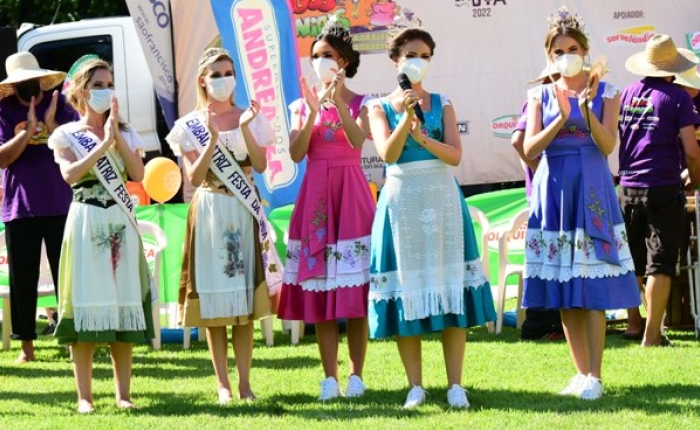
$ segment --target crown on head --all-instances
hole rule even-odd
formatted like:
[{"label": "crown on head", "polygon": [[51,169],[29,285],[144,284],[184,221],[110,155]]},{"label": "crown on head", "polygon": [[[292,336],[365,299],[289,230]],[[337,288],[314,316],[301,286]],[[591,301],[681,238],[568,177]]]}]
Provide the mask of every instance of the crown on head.
[{"label": "crown on head", "polygon": [[565,6],[562,6],[558,11],[549,16],[547,20],[550,29],[559,28],[572,28],[578,30],[583,33],[585,32],[585,23],[582,17],[578,14],[571,14]]},{"label": "crown on head", "polygon": [[352,43],[352,39],[349,31],[340,21],[336,15],[331,15],[328,19],[323,28],[321,32],[316,38],[321,38],[326,35],[330,35],[340,39],[348,43]]},{"label": "crown on head", "polygon": [[216,57],[225,56],[231,58],[229,51],[223,48],[217,47],[213,47],[205,50],[201,57],[199,61],[200,66],[206,64],[212,57]]}]

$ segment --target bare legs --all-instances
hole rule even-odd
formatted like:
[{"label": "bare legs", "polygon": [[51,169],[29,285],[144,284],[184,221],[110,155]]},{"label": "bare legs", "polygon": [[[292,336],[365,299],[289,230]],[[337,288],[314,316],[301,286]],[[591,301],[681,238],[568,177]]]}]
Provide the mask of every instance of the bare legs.
[{"label": "bare legs", "polygon": [[250,381],[250,370],[252,365],[253,351],[253,347],[254,325],[252,320],[248,324],[244,325],[234,326],[232,333],[232,340],[234,353],[238,374],[239,382],[238,386],[239,392],[240,399],[254,400],[255,396],[251,390]]},{"label": "bare legs", "polygon": [[[73,364],[78,398],[78,413],[89,413],[93,411],[92,378],[94,347],[94,343],[88,342],[77,342],[72,345]],[[131,343],[121,342],[110,342],[110,353],[113,367],[116,403],[119,408],[135,408],[130,399],[130,387],[133,347]]]},{"label": "bare legs", "polygon": [[135,408],[134,404],[130,401],[130,385],[132,366],[132,362],[133,344],[125,342],[112,342],[110,345],[110,353],[112,361],[115,387],[116,401],[118,407],[123,408]]},{"label": "bare legs", "polygon": [[662,321],[667,305],[670,293],[671,283],[671,277],[661,274],[648,275],[646,286],[645,294],[647,309],[647,318],[644,338],[641,345],[645,347],[653,346],[657,346],[661,344],[661,327]]},{"label": "bare legs", "polygon": [[14,363],[19,364],[23,364],[27,362],[33,361],[35,360],[34,347],[33,340],[21,340],[21,351],[19,356]]},{"label": "bare legs", "polygon": [[[253,347],[253,325],[252,321],[245,325],[233,326],[231,339],[239,378],[239,398],[251,400],[255,398],[250,386],[250,370],[252,365]],[[228,343],[226,327],[206,327],[207,340],[214,369],[217,379],[217,385],[220,403],[226,403],[232,400],[231,387],[228,371]]]},{"label": "bare legs", "polygon": [[[450,387],[455,384],[461,385],[463,363],[466,341],[466,329],[460,328],[448,328],[442,331],[442,341],[443,351],[448,383]],[[400,355],[405,369],[409,384],[413,386],[422,386],[421,336],[397,336],[397,343]]]},{"label": "bare legs", "polygon": [[315,325],[317,341],[321,358],[323,370],[326,377],[333,377],[338,381],[338,369],[337,365],[338,347],[338,326],[336,321],[330,321],[316,324]]},{"label": "bare legs", "polygon": [[[326,377],[333,377],[338,381],[338,366],[337,366],[339,334],[337,321],[330,321],[322,323],[315,324],[317,340],[323,368]],[[368,331],[368,323],[366,318],[347,319],[347,334],[350,362],[350,374],[362,378],[367,345]]]},{"label": "bare legs", "polygon": [[350,363],[350,374],[363,378],[363,370],[367,347],[367,341],[369,334],[368,322],[367,318],[359,318],[355,319],[347,319],[347,335]]},{"label": "bare legs", "polygon": [[78,398],[78,413],[87,413],[92,412],[93,408],[92,385],[92,377],[93,361],[94,343],[77,342],[72,345],[74,375],[76,383]]},{"label": "bare legs", "polygon": [[562,323],[571,355],[578,373],[585,375],[590,375],[599,379],[601,378],[601,372],[603,352],[605,340],[605,329],[606,323],[604,311],[589,310],[583,309],[571,309],[569,310],[561,310]]},{"label": "bare legs", "polygon": [[[634,335],[639,334],[643,335],[644,330],[645,330],[639,307],[627,309],[628,317],[628,324],[626,329],[625,334],[630,335]],[[637,277],[638,286],[644,303],[645,309],[646,307],[645,289],[644,280],[642,277]]]}]

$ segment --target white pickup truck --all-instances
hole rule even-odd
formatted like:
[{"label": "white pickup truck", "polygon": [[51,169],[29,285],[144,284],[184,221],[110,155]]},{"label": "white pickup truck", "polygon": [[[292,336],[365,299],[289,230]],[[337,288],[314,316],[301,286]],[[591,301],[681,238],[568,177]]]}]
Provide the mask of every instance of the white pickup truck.
[{"label": "white pickup truck", "polygon": [[148,158],[159,154],[171,155],[169,148],[161,143],[168,130],[154,90],[153,83],[132,19],[128,17],[114,17],[94,19],[36,27],[24,24],[18,32],[18,51],[31,51],[36,57],[42,67],[55,70],[68,71],[75,60],[86,54],[95,54],[111,63],[114,70],[115,87],[120,104],[120,114],[125,121],[132,125],[143,139]]}]

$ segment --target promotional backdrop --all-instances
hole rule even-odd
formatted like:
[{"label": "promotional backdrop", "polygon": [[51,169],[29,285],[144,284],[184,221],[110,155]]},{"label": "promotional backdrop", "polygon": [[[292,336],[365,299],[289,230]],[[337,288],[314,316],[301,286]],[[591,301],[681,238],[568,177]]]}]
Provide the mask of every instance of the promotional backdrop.
[{"label": "promotional backdrop", "polygon": [[[525,82],[538,76],[545,64],[543,46],[547,25],[547,17],[563,5],[584,18],[591,43],[590,58],[606,55],[611,72],[604,79],[621,87],[637,79],[625,71],[624,62],[628,56],[644,49],[645,44],[654,33],[669,33],[678,45],[700,47],[700,8],[697,0],[613,0],[607,1],[557,0],[288,0],[302,74],[316,83],[308,58],[311,41],[320,32],[328,18],[333,15],[350,28],[355,46],[361,53],[361,65],[356,77],[348,81],[348,86],[356,92],[378,95],[386,94],[396,87],[396,70],[386,53],[386,43],[392,23],[397,21],[422,26],[434,36],[437,46],[425,84],[428,90],[447,94],[453,102],[457,115],[464,149],[462,163],[453,170],[461,185],[523,180],[522,172],[516,155],[508,141],[529,86]],[[217,17],[206,1],[171,0],[172,37],[179,112],[187,112],[193,108],[197,60],[205,46],[221,45],[218,28],[232,26],[237,18],[231,14],[232,0],[211,0]],[[380,185],[384,166],[370,142],[364,149],[363,165],[369,176]],[[278,1],[246,0],[241,2],[247,6],[275,8],[275,25],[286,25],[285,19],[280,19]],[[289,55],[291,49],[279,29],[280,55]],[[287,95],[297,91],[294,80],[286,79],[282,84]],[[168,1],[139,0],[156,8]],[[617,153],[609,158],[613,172],[617,171]],[[224,42],[228,49],[236,50],[234,38]],[[287,160],[280,160],[284,169],[294,169]],[[280,178],[295,175],[277,172]],[[153,24],[166,23],[164,17]],[[135,21],[140,18],[132,11]],[[275,115],[282,115],[277,107]],[[155,36],[146,39],[154,42]]]}]

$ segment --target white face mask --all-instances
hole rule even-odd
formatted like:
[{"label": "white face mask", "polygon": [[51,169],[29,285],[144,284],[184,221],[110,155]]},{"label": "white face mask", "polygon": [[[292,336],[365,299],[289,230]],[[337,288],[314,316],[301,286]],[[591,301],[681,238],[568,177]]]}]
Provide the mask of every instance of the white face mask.
[{"label": "white face mask", "polygon": [[312,66],[316,75],[318,79],[325,83],[330,83],[336,75],[339,69],[338,63],[330,58],[317,57],[319,58],[312,60]]},{"label": "white face mask", "polygon": [[399,64],[398,68],[398,72],[400,73],[406,74],[409,79],[411,83],[415,84],[422,81],[425,77],[428,71],[430,63],[426,60],[422,58],[408,58]]},{"label": "white face mask", "polygon": [[580,73],[583,67],[583,58],[576,54],[566,54],[558,56],[555,60],[555,66],[557,70],[562,76],[567,77],[571,77],[575,76]]},{"label": "white face mask", "polygon": [[114,95],[114,91],[110,89],[92,89],[89,91],[90,97],[87,102],[91,108],[97,113],[101,114],[105,112],[110,109],[112,95]]},{"label": "white face mask", "polygon": [[230,100],[232,94],[235,86],[235,76],[224,76],[226,77],[214,78],[205,78],[207,92],[210,96],[219,101],[223,101]]}]

